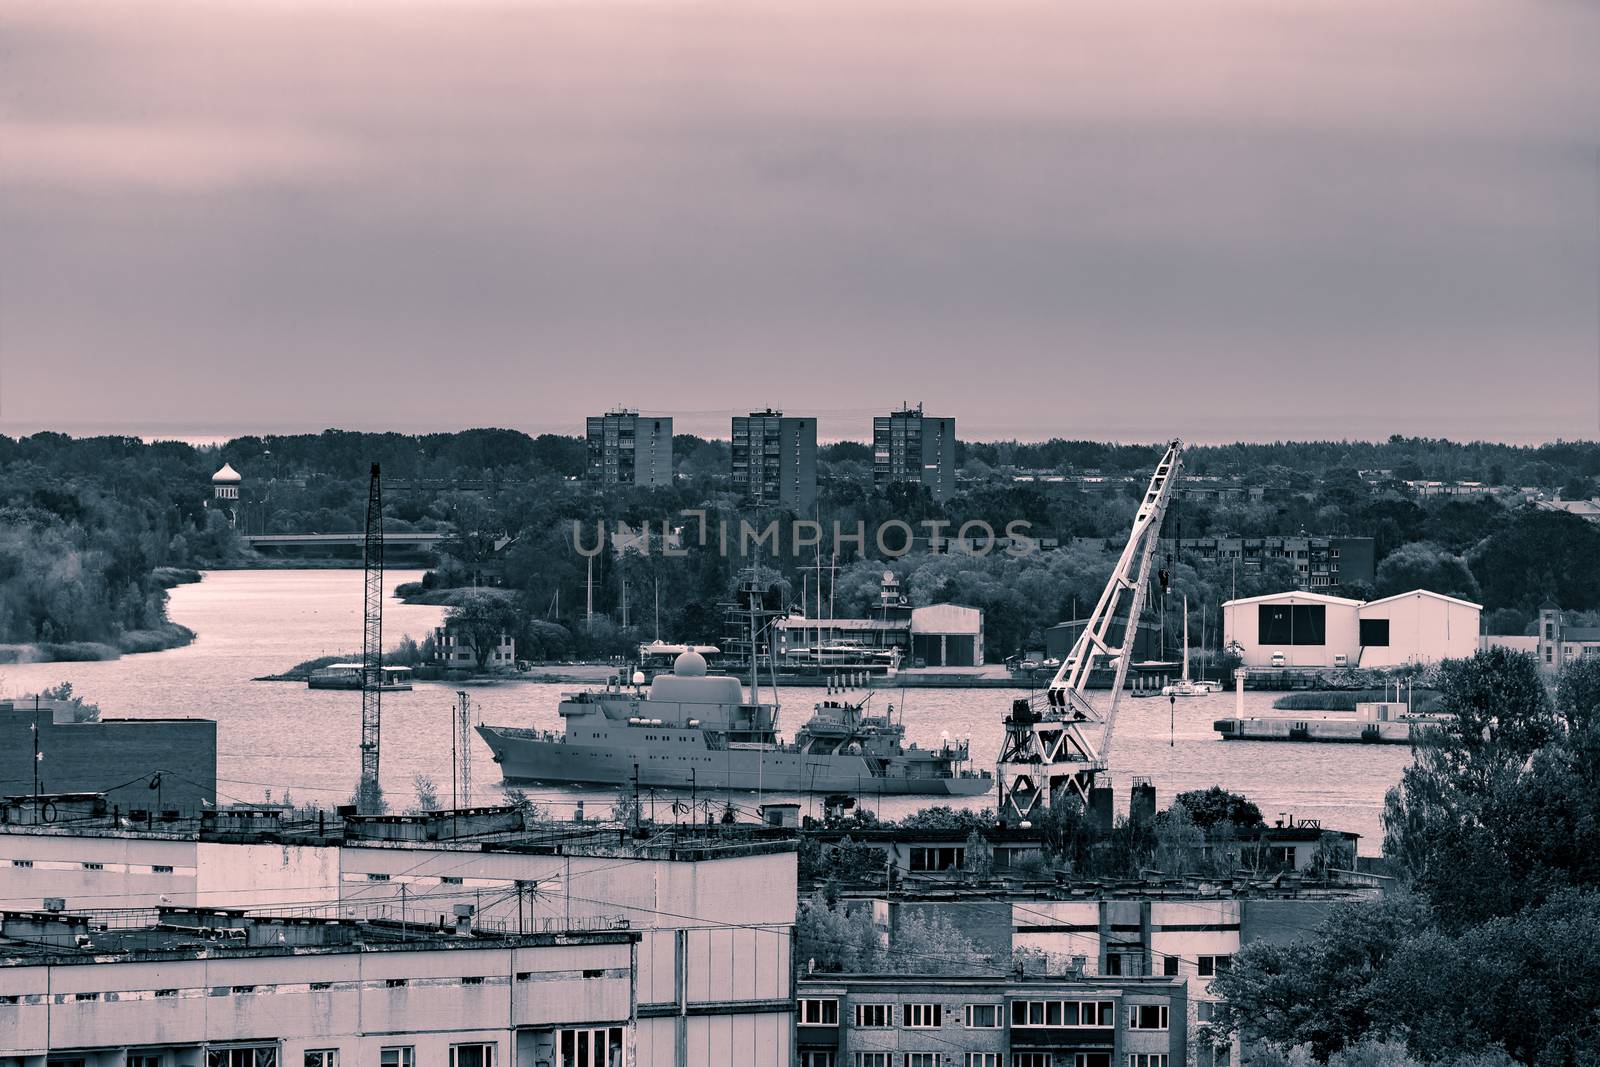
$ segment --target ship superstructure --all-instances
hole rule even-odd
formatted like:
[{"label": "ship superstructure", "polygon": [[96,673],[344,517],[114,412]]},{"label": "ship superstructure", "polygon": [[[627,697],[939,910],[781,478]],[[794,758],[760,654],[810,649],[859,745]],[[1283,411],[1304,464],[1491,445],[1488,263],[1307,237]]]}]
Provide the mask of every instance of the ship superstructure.
[{"label": "ship superstructure", "polygon": [[967,742],[944,739],[933,749],[904,744],[905,729],[888,707],[881,715],[868,710],[869,695],[857,701],[841,697],[824,700],[789,743],[778,737],[776,705],[749,698],[737,677],[707,674],[704,657],[690,649],[678,656],[671,674],[658,675],[648,688],[613,681],[601,689],[566,695],[560,705],[562,732],[483,725],[477,727],[507,780],[620,785],[631,781],[648,787],[806,793],[981,795],[994,785],[991,775],[970,769]]}]

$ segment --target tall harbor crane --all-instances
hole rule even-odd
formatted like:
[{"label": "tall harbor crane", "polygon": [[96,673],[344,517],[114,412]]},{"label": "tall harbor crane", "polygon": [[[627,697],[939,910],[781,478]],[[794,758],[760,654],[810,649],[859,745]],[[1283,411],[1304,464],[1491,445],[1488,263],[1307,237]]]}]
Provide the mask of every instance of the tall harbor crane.
[{"label": "tall harbor crane", "polygon": [[[1166,448],[1140,504],[1129,537],[1111,578],[1044,695],[1013,701],[997,765],[1000,819],[1010,822],[1029,820],[1076,795],[1086,806],[1096,778],[1108,765],[1115,717],[1133,650],[1148,585],[1150,566],[1157,549],[1161,528],[1181,467],[1182,442],[1174,439]],[[1103,713],[1086,696],[1092,671],[1113,668],[1115,678]]]},{"label": "tall harbor crane", "polygon": [[364,628],[361,679],[362,707],[361,734],[361,774],[357,800],[358,811],[363,814],[381,814],[382,800],[379,784],[380,733],[381,726],[383,558],[382,503],[379,463],[371,466],[364,538]]}]

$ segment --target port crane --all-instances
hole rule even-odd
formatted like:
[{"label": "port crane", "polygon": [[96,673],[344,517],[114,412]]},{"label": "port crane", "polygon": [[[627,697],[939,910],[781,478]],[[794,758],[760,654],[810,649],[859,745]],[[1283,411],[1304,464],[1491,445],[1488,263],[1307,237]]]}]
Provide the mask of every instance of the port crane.
[{"label": "port crane", "polygon": [[[1181,472],[1182,441],[1169,442],[1138,508],[1127,543],[1100,598],[1044,694],[1013,701],[997,765],[1000,818],[1007,822],[1027,821],[1076,796],[1086,806],[1096,778],[1107,769],[1117,709],[1133,651],[1164,516]],[[1112,668],[1115,677],[1103,712],[1088,700],[1087,688],[1093,670]]]},{"label": "port crane", "polygon": [[382,529],[382,500],[379,463],[371,465],[363,547],[364,573],[364,625],[361,678],[362,708],[361,731],[361,776],[356,800],[358,811],[363,814],[380,814],[383,804],[379,781],[381,719],[382,671],[383,534]]}]

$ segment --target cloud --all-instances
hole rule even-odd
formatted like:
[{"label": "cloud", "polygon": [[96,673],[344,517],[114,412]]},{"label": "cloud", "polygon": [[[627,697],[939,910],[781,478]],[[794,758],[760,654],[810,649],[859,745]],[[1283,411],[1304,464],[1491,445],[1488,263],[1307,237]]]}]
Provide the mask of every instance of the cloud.
[{"label": "cloud", "polygon": [[[985,433],[1161,436],[1200,422],[1245,436],[1280,436],[1287,424],[1488,435],[1595,435],[1594,115],[1600,108],[1600,8],[1563,4],[1106,0],[811,0],[525,0],[389,5],[359,0],[18,3],[10,7],[0,150],[0,360],[9,418],[160,423],[445,426],[483,422],[572,431],[582,411],[619,401],[654,410],[731,411],[769,403],[827,413],[922,399]],[[696,432],[727,432],[722,415],[705,415]]]},{"label": "cloud", "polygon": [[0,142],[7,146],[4,185],[92,192],[147,191],[193,193],[276,185],[324,183],[333,178],[348,179],[354,175],[359,156],[347,144],[300,129],[248,127],[196,122],[120,122],[0,120]]}]

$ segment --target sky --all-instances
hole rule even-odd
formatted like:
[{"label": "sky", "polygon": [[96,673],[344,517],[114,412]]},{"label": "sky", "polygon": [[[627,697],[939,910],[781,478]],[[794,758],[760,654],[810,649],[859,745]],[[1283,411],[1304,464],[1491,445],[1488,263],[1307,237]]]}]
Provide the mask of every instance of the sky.
[{"label": "sky", "polygon": [[0,430],[199,437],[344,428],[426,431],[489,426],[581,434],[584,416],[620,405],[675,416],[678,431],[727,436],[729,416],[769,406],[818,417],[823,439],[867,439],[872,415],[918,401],[970,439],[1256,440],[1424,435],[1521,441],[1600,437],[1600,4],[1573,0],[914,0],[254,0],[7,0],[0,36]]}]

